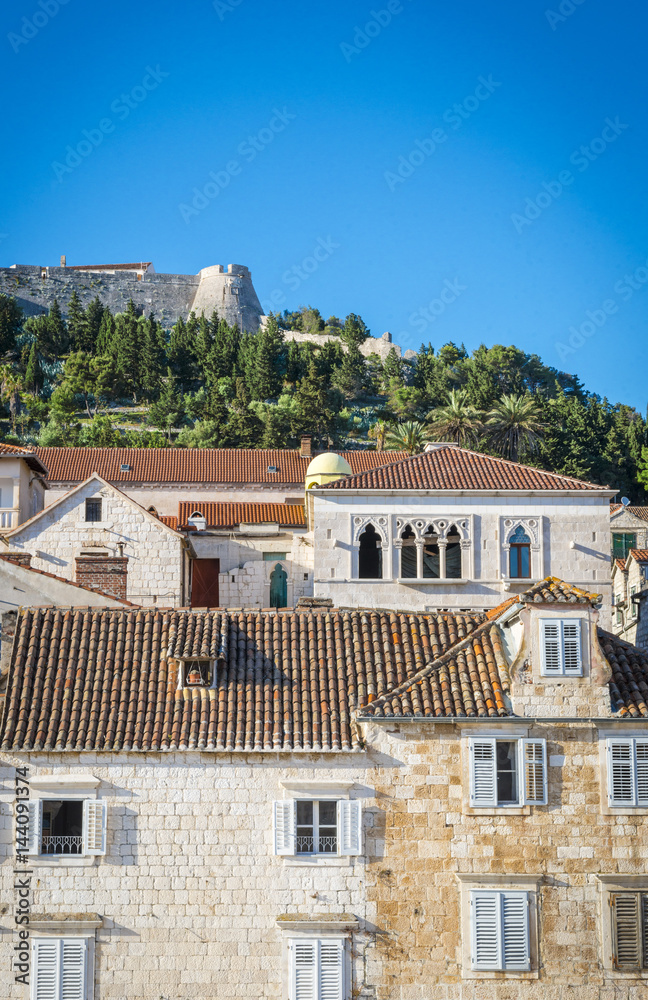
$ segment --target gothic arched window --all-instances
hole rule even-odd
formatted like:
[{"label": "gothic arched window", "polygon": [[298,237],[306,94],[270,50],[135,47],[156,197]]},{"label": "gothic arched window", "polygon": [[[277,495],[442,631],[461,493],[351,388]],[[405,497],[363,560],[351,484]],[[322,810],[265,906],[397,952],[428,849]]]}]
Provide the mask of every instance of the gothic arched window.
[{"label": "gothic arched window", "polygon": [[519,525],[509,537],[509,577],[515,579],[527,579],[531,577],[531,564],[530,539],[524,530],[523,525]]},{"label": "gothic arched window", "polygon": [[401,578],[416,578],[418,574],[417,571],[417,550],[415,542],[415,534],[410,525],[408,524],[401,534],[402,547],[401,550],[401,570],[400,574]]},{"label": "gothic arched window", "polygon": [[426,530],[424,537],[423,558],[423,578],[439,579],[440,575],[440,553],[438,543],[438,536],[433,525]]},{"label": "gothic arched window", "polygon": [[446,535],[446,561],[445,577],[452,579],[461,579],[462,575],[461,548],[461,537],[455,525],[452,525]]},{"label": "gothic arched window", "polygon": [[358,576],[362,579],[382,579],[382,544],[380,536],[370,522],[359,536],[359,569]]}]

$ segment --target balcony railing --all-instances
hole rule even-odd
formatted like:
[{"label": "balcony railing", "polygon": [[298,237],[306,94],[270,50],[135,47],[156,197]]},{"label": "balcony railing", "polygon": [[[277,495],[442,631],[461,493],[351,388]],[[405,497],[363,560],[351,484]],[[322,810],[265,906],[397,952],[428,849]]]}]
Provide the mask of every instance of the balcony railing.
[{"label": "balcony railing", "polygon": [[9,530],[18,526],[19,510],[12,508],[0,508],[0,530]]},{"label": "balcony railing", "polygon": [[[337,853],[337,836],[325,836],[321,835],[318,839],[318,849],[317,853],[323,854],[328,853]],[[296,838],[296,853],[314,853],[314,837],[311,835],[298,835]]]},{"label": "balcony railing", "polygon": [[78,836],[43,835],[41,845],[41,854],[48,855],[77,855],[82,853],[83,847],[83,836]]}]

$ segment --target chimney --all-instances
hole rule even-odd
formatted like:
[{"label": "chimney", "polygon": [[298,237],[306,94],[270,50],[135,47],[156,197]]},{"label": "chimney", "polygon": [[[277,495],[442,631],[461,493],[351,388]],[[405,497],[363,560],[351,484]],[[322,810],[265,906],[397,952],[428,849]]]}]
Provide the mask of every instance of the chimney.
[{"label": "chimney", "polygon": [[0,559],[21,566],[30,568],[32,555],[30,553],[9,551],[11,552],[6,552],[0,553]]},{"label": "chimney", "polygon": [[303,435],[301,438],[301,442],[300,453],[301,457],[308,458],[310,459],[312,456],[312,439],[310,435]]},{"label": "chimney", "polygon": [[60,260],[60,267],[62,267],[62,268],[66,267],[66,257],[65,255],[61,255]]}]

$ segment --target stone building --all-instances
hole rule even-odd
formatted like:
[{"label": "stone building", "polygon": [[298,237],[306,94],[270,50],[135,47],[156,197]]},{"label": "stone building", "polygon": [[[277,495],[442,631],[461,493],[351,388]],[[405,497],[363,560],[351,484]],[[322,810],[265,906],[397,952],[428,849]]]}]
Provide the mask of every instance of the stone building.
[{"label": "stone building", "polygon": [[618,636],[648,652],[648,609],[645,604],[645,600],[648,595],[648,548],[641,549],[631,548],[626,557],[613,559],[612,572],[613,606],[613,619],[612,630]]},{"label": "stone building", "polygon": [[515,594],[549,574],[579,586],[593,586],[605,596],[604,620],[608,622],[611,592],[609,502],[613,490],[445,444],[428,445],[425,452],[365,472],[310,486],[307,492],[309,526],[312,530],[315,559],[314,596],[332,599],[334,605],[436,610],[471,610],[495,607],[508,593]]},{"label": "stone building", "polygon": [[[237,613],[142,610],[23,610],[19,616],[1,725],[3,825],[0,829],[4,911],[0,946],[5,971],[20,963],[47,1000],[204,1000],[208,997],[286,1000],[477,1000],[639,1000],[648,981],[648,795],[645,763],[648,752],[648,657],[597,627],[598,596],[548,578],[485,615],[333,610]],[[27,988],[5,972],[6,1000],[25,1000]],[[22,940],[12,911],[28,907],[31,920]],[[26,849],[15,856],[15,829]]]},{"label": "stone building", "polygon": [[30,450],[14,445],[0,443],[0,535],[6,533],[43,509],[45,492],[48,488],[46,478],[48,471],[40,458]]},{"label": "stone building", "polygon": [[631,549],[643,549],[648,548],[648,507],[635,506],[614,503],[610,506],[610,513],[612,548],[612,557],[625,560]]}]

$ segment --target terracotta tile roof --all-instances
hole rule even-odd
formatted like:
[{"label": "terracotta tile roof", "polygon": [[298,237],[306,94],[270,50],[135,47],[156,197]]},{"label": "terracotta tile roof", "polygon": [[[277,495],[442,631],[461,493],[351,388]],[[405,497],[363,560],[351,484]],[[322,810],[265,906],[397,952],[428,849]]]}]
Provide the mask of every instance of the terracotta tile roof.
[{"label": "terracotta tile roof", "polygon": [[[84,480],[96,471],[108,482],[124,485],[131,483],[242,483],[277,484],[303,487],[307,468],[312,459],[301,456],[299,450],[207,449],[39,448],[34,452],[48,468],[50,482],[76,483]],[[395,456],[402,458],[406,454],[357,450],[339,453],[349,462],[354,472],[360,473],[385,463]],[[277,472],[268,472],[269,467],[276,467]],[[130,467],[122,472],[121,465]]]},{"label": "terracotta tile roof", "polygon": [[161,521],[169,527],[176,531],[178,530],[178,517],[174,515],[162,515],[156,514],[155,516]]},{"label": "terracotta tile roof", "polygon": [[0,459],[2,456],[23,458],[32,469],[42,475],[47,475],[47,470],[41,459],[36,456],[33,449],[28,447],[22,447],[17,445],[0,442]]},{"label": "terracotta tile roof", "polygon": [[598,605],[602,600],[602,595],[586,591],[571,584],[566,583],[558,578],[549,576],[520,595],[518,600],[524,603],[576,603]]},{"label": "terracotta tile roof", "polygon": [[[248,750],[350,750],[359,747],[352,716],[356,708],[413,678],[430,659],[436,659],[476,629],[483,616],[474,615],[448,616],[369,611],[245,612],[161,611],[23,609],[18,616],[0,738],[3,749],[171,750],[175,749]],[[194,655],[217,660],[215,689],[177,688],[179,658]]]},{"label": "terracotta tile roof", "polygon": [[644,562],[648,561],[648,549],[630,549],[629,556],[639,562]]},{"label": "terracotta tile roof", "polygon": [[644,506],[626,506],[619,504],[611,504],[611,514],[615,514],[624,509],[628,511],[635,516],[640,519],[648,522],[648,507]]},{"label": "terracotta tile roof", "polygon": [[618,711],[621,716],[640,717],[648,717],[648,654],[640,650],[612,634],[599,629],[600,644],[612,670],[612,678],[610,685],[613,710]]},{"label": "terracotta tile roof", "polygon": [[454,490],[500,490],[603,491],[605,487],[449,445],[444,445],[427,452],[398,460],[386,465],[318,487],[325,490],[424,490],[429,491]]},{"label": "terracotta tile roof", "polygon": [[614,561],[618,569],[625,571],[626,562],[624,559],[620,558],[616,558]]},{"label": "terracotta tile roof", "polygon": [[241,524],[277,524],[288,527],[306,527],[306,522],[303,505],[274,503],[230,502],[210,502],[200,501],[196,503],[180,501],[177,521],[181,528],[188,528],[188,518],[196,511],[206,518],[208,528],[234,528]]}]

